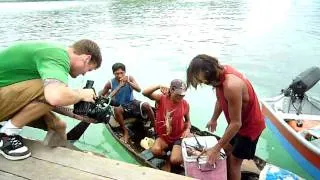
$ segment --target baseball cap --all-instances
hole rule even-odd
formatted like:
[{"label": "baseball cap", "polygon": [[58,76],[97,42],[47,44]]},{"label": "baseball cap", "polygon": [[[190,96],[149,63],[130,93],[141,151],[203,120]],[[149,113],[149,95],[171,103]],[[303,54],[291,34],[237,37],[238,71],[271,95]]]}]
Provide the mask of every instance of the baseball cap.
[{"label": "baseball cap", "polygon": [[179,79],[175,79],[171,81],[170,85],[170,89],[172,90],[177,94],[181,95],[185,95],[186,91],[187,91],[187,87],[185,83],[181,80]]}]

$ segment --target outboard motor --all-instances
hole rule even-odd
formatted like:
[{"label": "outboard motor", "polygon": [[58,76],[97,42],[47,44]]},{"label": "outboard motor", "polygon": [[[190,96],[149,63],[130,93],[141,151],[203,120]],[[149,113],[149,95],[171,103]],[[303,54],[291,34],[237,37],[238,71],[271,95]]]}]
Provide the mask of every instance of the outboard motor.
[{"label": "outboard motor", "polygon": [[320,79],[320,68],[315,66],[313,67],[312,67],[299,74],[293,81],[286,90],[283,91],[284,95],[298,98],[301,100],[302,100],[306,92],[314,86]]},{"label": "outboard motor", "polygon": [[[285,96],[290,97],[290,101],[295,109],[296,111],[297,116],[301,113],[303,104],[302,102],[305,97],[305,93],[315,85],[320,79],[320,68],[315,66],[306,70],[298,75],[289,86],[287,89],[282,91],[283,92]],[[296,122],[298,127],[302,127],[303,125],[303,121],[301,120],[297,120]],[[298,105],[298,109],[295,105],[294,104]]]}]

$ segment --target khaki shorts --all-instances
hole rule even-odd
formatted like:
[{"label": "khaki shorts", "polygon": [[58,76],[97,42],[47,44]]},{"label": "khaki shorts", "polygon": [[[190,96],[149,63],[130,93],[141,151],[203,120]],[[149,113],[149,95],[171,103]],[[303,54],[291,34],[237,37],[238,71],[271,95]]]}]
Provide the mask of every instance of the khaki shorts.
[{"label": "khaki shorts", "polygon": [[45,102],[43,80],[39,79],[30,80],[24,81],[7,86],[4,87],[0,87],[0,122],[11,119],[11,118],[27,105],[31,103],[38,103],[43,106],[49,110],[47,114],[45,114],[43,118],[39,118],[42,120],[36,120],[27,125],[38,128],[46,130],[51,127],[55,127],[55,123],[60,120],[50,111],[53,107],[47,104],[38,102],[37,101]]}]

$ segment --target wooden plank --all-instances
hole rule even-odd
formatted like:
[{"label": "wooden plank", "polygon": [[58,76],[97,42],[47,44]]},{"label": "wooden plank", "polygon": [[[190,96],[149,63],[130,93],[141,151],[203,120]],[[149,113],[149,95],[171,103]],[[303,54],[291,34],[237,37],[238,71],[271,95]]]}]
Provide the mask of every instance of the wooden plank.
[{"label": "wooden plank", "polygon": [[92,172],[79,171],[79,170],[72,167],[68,167],[58,164],[52,163],[45,161],[32,157],[22,161],[7,161],[2,157],[0,158],[1,164],[1,169],[9,173],[14,174],[27,179],[83,179],[111,179],[109,178],[98,175],[90,173]]},{"label": "wooden plank", "polygon": [[187,177],[178,175],[158,170],[117,161],[94,155],[82,152],[59,147],[55,148],[44,146],[39,142],[31,141],[26,141],[26,145],[32,150],[32,157],[22,161],[8,161],[1,157],[0,158],[1,165],[0,170],[14,174],[18,174],[29,179],[104,179],[140,179],[138,180],[147,179],[190,179]]},{"label": "wooden plank", "polygon": [[16,176],[16,175],[5,172],[0,170],[0,180],[10,180],[8,179],[13,180],[25,180],[27,179],[19,176]]}]

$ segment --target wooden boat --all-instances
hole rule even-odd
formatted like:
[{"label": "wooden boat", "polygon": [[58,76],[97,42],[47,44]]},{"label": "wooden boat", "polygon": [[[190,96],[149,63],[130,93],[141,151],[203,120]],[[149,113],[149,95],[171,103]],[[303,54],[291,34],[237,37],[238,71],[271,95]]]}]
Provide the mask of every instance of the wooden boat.
[{"label": "wooden boat", "polygon": [[[126,148],[128,152],[132,154],[141,165],[158,169],[162,169],[165,163],[165,159],[153,157],[153,156],[150,150],[146,150],[140,145],[140,141],[145,137],[149,137],[154,138],[155,135],[153,129],[150,125],[150,122],[144,122],[140,120],[136,120],[132,119],[133,120],[126,121],[126,127],[129,129],[130,139],[129,143],[125,143],[121,140],[122,136],[122,130],[118,125],[114,125],[111,119],[111,123],[105,125],[109,131],[110,131],[114,138],[118,140],[122,145],[122,146]],[[266,162],[259,157],[255,157],[254,159],[249,161],[247,160],[244,161],[242,169],[242,179],[259,179],[259,174],[266,164]],[[220,140],[220,137],[214,134],[207,131],[202,131],[192,125],[191,132],[198,136],[213,136]],[[185,173],[183,168],[179,168],[177,169],[173,169],[172,172],[184,175]]]},{"label": "wooden boat", "polygon": [[292,157],[295,160],[300,164],[303,169],[316,179],[319,178],[320,170],[320,103],[319,99],[314,98],[307,96],[305,92],[312,88],[320,79],[320,69],[316,67],[313,67],[301,73],[286,90],[283,90],[281,94],[272,98],[267,98],[262,101],[262,109],[267,125],[280,141],[287,151]]}]

